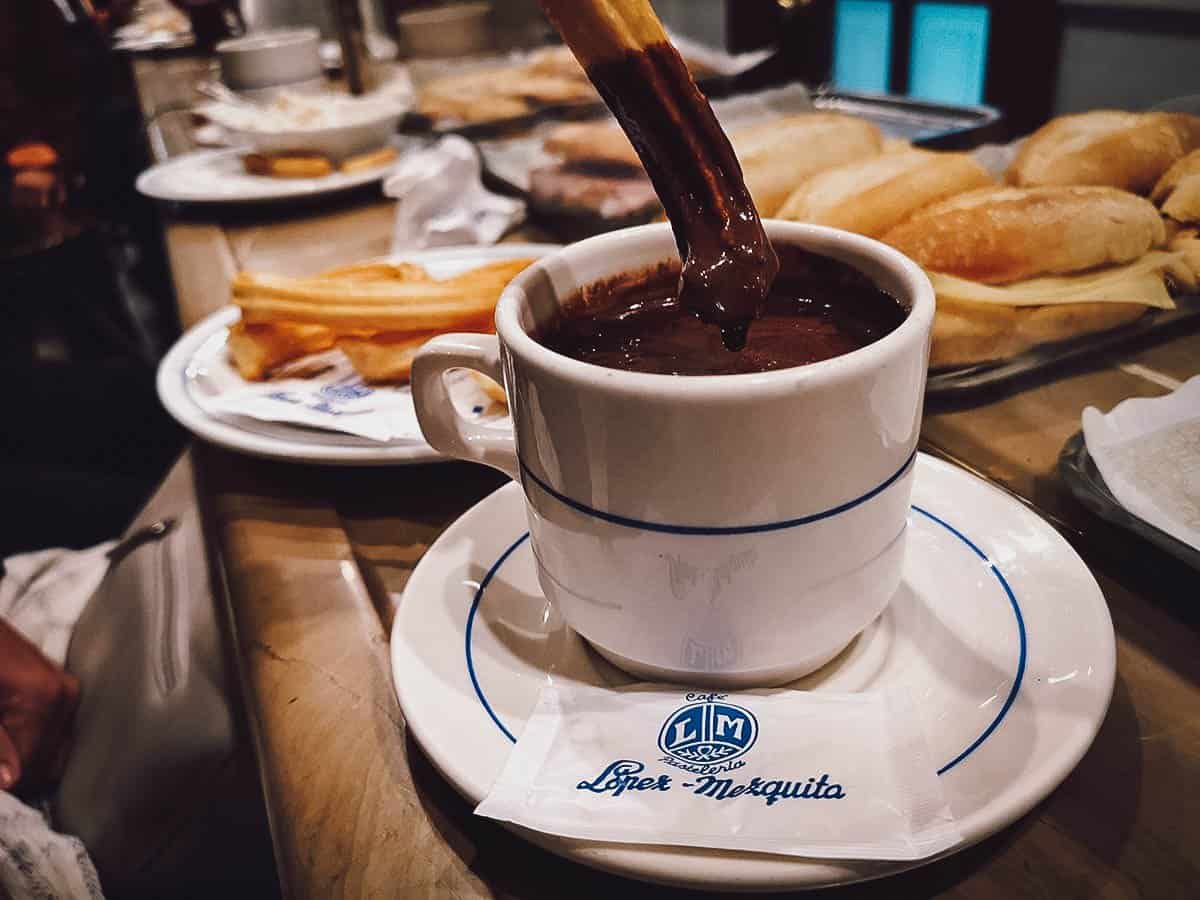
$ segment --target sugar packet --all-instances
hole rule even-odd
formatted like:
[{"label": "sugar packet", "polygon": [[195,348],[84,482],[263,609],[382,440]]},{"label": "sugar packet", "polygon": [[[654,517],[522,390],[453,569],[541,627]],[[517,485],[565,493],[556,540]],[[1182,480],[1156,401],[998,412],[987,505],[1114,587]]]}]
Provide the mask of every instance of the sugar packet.
[{"label": "sugar packet", "polygon": [[[260,421],[284,423],[351,435],[380,443],[423,439],[408,386],[367,385],[340,350],[332,350],[286,364],[270,381],[247,382],[226,362],[208,366],[196,375],[189,396],[212,417],[243,416]],[[447,385],[458,413],[471,420],[489,425],[503,421],[508,411],[494,402],[466,371],[448,374]]]},{"label": "sugar packet", "polygon": [[604,689],[564,681],[547,685],[502,773],[475,813],[547,833],[577,839],[753,851],[804,857],[875,860],[916,860],[937,854],[961,842],[910,698],[899,692],[839,694],[778,690],[729,693],[690,691],[651,685]]}]

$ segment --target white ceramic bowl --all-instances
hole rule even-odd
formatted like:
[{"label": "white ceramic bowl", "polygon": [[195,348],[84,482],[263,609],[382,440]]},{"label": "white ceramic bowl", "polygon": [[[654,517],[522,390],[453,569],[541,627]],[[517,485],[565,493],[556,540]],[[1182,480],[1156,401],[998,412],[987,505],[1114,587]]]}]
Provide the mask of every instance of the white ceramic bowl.
[{"label": "white ceramic bowl", "polygon": [[215,46],[223,81],[233,90],[251,90],[303,82],[322,77],[322,71],[319,50],[320,32],[312,27],[252,32],[241,37],[224,40]]},{"label": "white ceramic bowl", "polygon": [[262,131],[228,128],[230,135],[237,142],[251,146],[260,153],[282,153],[292,151],[307,151],[325,156],[335,162],[341,162],[349,157],[383,147],[396,132],[403,111],[389,110],[353,123],[316,128],[273,131]]},{"label": "white ceramic bowl", "polygon": [[489,47],[488,17],[491,11],[491,4],[486,1],[454,4],[402,13],[397,18],[401,43],[404,52],[410,56],[437,57],[459,56],[482,52]]}]

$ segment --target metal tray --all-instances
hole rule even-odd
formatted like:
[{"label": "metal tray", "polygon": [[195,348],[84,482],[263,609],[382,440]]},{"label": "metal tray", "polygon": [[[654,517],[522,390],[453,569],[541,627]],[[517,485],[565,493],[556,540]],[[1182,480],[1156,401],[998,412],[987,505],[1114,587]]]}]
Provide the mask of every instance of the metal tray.
[{"label": "metal tray", "polygon": [[[533,169],[558,160],[543,150],[545,139],[562,123],[545,120],[520,135],[476,141],[486,172],[508,191],[525,196],[529,188],[529,177]],[[726,129],[733,130],[765,120],[810,111],[814,108],[812,99],[803,85],[793,84],[756,92],[715,99],[711,103],[719,120]],[[607,111],[600,114],[589,118],[606,118]]]},{"label": "metal tray", "polygon": [[921,101],[899,96],[841,91],[826,86],[817,89],[812,95],[815,109],[844,112],[870,119],[888,136],[904,139],[921,146],[945,149],[969,149],[985,142],[1000,139],[1003,125],[1002,113],[990,106],[960,106]]},{"label": "metal tray", "polygon": [[1200,295],[1176,297],[1176,310],[1151,310],[1135,321],[1119,328],[1058,342],[1042,344],[1009,359],[955,368],[933,370],[929,373],[926,390],[926,408],[941,410],[976,405],[1044,382],[1068,368],[1084,364],[1102,354],[1119,349],[1126,350],[1144,346],[1200,328]]},{"label": "metal tray", "polygon": [[[926,146],[973,146],[994,137],[1001,120],[999,112],[989,107],[957,107],[925,103],[900,98],[836,92],[823,89],[814,96],[800,82],[723,95],[709,92],[716,115],[727,129],[735,129],[769,119],[816,109],[838,110],[874,121],[887,136],[912,140]],[[483,160],[485,177],[490,188],[530,200],[528,192],[530,171],[555,161],[542,150],[545,136],[563,120],[563,116],[539,115],[517,134],[475,130],[474,138]],[[588,210],[530,208],[533,216],[562,239],[573,240],[620,227],[640,223],[647,218],[605,219]],[[589,112],[574,108],[572,118],[599,118],[608,115],[602,106]]]},{"label": "metal tray", "polygon": [[[823,87],[813,94],[802,84],[794,82],[750,91],[711,95],[715,111],[724,126],[731,129],[751,124],[766,117],[790,115],[810,109],[839,111],[869,119],[890,137],[902,138],[924,146],[968,148],[995,138],[1002,121],[999,111],[987,106],[959,107],[910,100],[905,98],[831,91]],[[473,129],[487,168],[498,181],[519,192],[527,189],[528,169],[537,164],[543,136],[564,118],[587,119],[607,117],[604,105],[575,105],[526,116],[522,132],[514,135],[506,127],[494,134],[493,123]],[[529,159],[522,172],[519,161],[523,156]]]},{"label": "metal tray", "polygon": [[1064,446],[1058,461],[1058,471],[1074,497],[1096,515],[1143,538],[1191,567],[1200,570],[1200,551],[1132,514],[1119,503],[1109,490],[1088,452],[1081,432],[1071,437]]}]

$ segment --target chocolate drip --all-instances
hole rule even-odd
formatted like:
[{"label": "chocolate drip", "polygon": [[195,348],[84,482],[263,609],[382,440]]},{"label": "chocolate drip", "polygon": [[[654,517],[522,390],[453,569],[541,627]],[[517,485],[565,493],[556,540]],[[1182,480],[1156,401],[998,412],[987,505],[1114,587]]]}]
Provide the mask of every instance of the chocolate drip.
[{"label": "chocolate drip", "polygon": [[629,51],[623,58],[590,66],[586,70],[633,144],[669,217],[682,261],[678,293],[682,304],[706,322],[720,326],[725,347],[733,352],[745,346],[749,324],[761,313],[780,266],[747,189],[733,148],[676,50],[668,43],[657,43],[639,52]]}]

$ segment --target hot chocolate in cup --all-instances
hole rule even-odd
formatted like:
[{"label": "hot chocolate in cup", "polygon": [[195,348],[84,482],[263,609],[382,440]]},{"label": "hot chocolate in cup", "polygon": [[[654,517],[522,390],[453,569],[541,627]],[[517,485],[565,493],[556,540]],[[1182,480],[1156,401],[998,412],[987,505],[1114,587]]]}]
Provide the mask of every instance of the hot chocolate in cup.
[{"label": "hot chocolate in cup", "polygon": [[[782,684],[817,669],[841,652],[885,607],[899,586],[934,307],[933,290],[920,267],[882,243],[835,229],[773,221],[766,228],[773,243],[842,261],[863,273],[904,307],[904,319],[893,331],[859,349],[807,365],[747,374],[682,376],[609,369],[554,352],[536,340],[587,287],[658,267],[677,258],[671,229],[665,224],[623,230],[576,243],[537,261],[509,285],[497,305],[496,335],[445,334],[424,345],[413,365],[413,397],[427,442],[446,455],[493,465],[522,483],[541,588],[571,626],[603,657],[640,678],[724,688]],[[473,369],[504,382],[513,419],[511,431],[469,422],[456,412],[442,378],[449,369]]]}]

